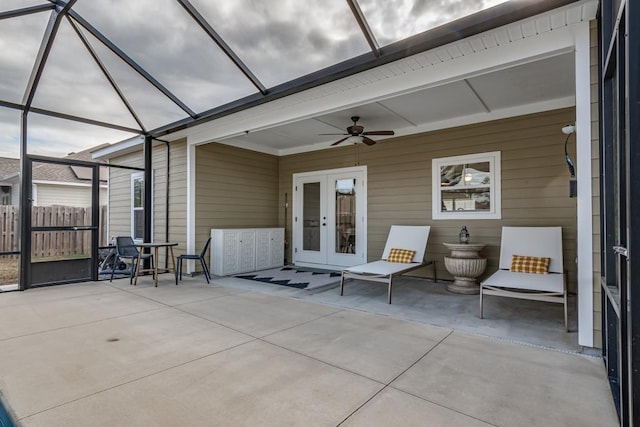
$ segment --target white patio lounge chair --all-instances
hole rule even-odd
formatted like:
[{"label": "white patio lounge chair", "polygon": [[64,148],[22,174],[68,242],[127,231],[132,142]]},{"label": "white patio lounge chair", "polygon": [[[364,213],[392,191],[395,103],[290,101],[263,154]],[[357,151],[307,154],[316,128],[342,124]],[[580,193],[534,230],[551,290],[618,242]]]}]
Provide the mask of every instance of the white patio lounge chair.
[{"label": "white patio lounge chair", "polygon": [[[483,296],[489,295],[560,303],[564,304],[564,316],[565,328],[568,332],[566,279],[563,268],[562,227],[503,227],[502,232],[499,267],[500,269],[480,284],[480,318],[483,318]],[[513,255],[543,258],[551,258],[548,267],[548,273],[542,274],[512,271]],[[513,266],[516,270],[523,269]]]},{"label": "white patio lounge chair", "polygon": [[[381,260],[348,268],[342,271],[340,286],[340,295],[343,296],[344,280],[350,278],[377,282],[388,283],[388,303],[391,304],[392,286],[392,280],[394,276],[400,275],[405,273],[427,265],[432,265],[434,269],[434,281],[435,279],[435,264],[432,262],[425,262],[424,257],[430,230],[430,226],[406,226],[392,225],[387,240],[382,256]],[[392,249],[401,249],[415,252],[410,262],[388,262]]]}]

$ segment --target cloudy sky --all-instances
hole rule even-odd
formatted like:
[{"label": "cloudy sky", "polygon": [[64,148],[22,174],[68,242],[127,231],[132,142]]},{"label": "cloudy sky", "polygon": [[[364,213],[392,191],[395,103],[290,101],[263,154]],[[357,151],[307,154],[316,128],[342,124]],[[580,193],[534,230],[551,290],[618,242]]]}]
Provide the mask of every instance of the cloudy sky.
[{"label": "cloudy sky", "polygon": [[[252,94],[257,91],[226,56],[190,18],[176,0],[78,0],[73,9],[194,111],[201,112]],[[196,8],[264,85],[268,88],[367,52],[369,48],[345,0],[230,0],[224,1],[190,0]],[[36,92],[33,106],[134,128],[139,127],[85,48],[72,26],[65,19],[61,25]],[[505,1],[501,0],[360,0],[359,4],[380,45],[385,45]],[[41,13],[0,20],[0,101],[21,103],[50,13]],[[150,85],[88,32],[81,30],[135,110],[147,130],[185,118],[187,114]],[[31,113],[28,117],[28,150],[33,154],[60,156],[107,142],[115,142],[134,136],[130,133],[72,122]],[[19,157],[20,112],[0,106],[0,157]],[[0,12],[49,2],[42,0],[1,0]]]}]

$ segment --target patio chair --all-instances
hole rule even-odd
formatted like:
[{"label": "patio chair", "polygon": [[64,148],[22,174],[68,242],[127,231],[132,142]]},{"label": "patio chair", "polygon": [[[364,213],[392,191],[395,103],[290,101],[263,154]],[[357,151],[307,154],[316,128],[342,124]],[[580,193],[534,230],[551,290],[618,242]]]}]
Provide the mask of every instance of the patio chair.
[{"label": "patio chair", "polygon": [[178,278],[182,281],[182,272],[183,260],[199,260],[201,264],[207,283],[210,283],[210,279],[211,277],[209,269],[206,263],[205,256],[208,249],[211,241],[211,237],[209,237],[206,242],[204,247],[200,254],[184,254],[177,256],[176,282],[176,286],[178,283]]},{"label": "patio chair", "polygon": [[384,283],[388,283],[388,303],[391,304],[392,294],[392,282],[394,277],[419,268],[429,265],[433,266],[435,281],[435,265],[433,261],[425,262],[424,257],[430,230],[430,226],[406,226],[392,225],[387,240],[382,256],[380,260],[344,269],[341,276],[340,287],[340,295],[343,295],[345,279],[350,278]]},{"label": "patio chair", "polygon": [[[130,284],[132,284],[137,264],[138,257],[141,256],[142,260],[150,259],[152,268],[154,265],[154,259],[153,254],[140,254],[133,240],[130,236],[118,236],[116,239],[116,249],[117,259],[115,265],[124,260],[130,260],[129,272],[130,278]],[[110,281],[113,281],[113,270],[112,272]]]},{"label": "patio chair", "polygon": [[480,318],[483,318],[483,296],[488,295],[560,303],[564,304],[564,318],[565,330],[568,330],[566,278],[563,268],[562,227],[503,227],[502,231],[499,266],[499,270],[494,273],[480,284]]}]

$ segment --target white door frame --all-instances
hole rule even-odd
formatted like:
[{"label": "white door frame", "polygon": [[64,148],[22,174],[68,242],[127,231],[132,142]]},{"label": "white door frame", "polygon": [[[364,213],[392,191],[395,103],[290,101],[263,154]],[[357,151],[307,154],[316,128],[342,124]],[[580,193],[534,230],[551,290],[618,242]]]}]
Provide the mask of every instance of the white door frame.
[{"label": "white door frame", "polygon": [[[366,263],[367,259],[367,166],[355,166],[351,167],[316,171],[293,174],[293,213],[291,221],[292,239],[292,260],[295,265],[340,270],[347,266],[351,266]],[[302,198],[295,189],[296,184],[307,182],[316,182],[324,180],[324,191],[321,195],[321,208],[326,215],[330,208],[336,204],[326,200],[329,193],[327,186],[328,179],[347,178],[354,173],[359,173],[362,177],[362,181],[357,189],[357,204],[356,211],[359,230],[356,234],[356,254],[352,255],[340,254],[328,255],[331,247],[335,246],[334,234],[327,231],[335,229],[335,219],[333,211],[327,217],[326,226],[322,228],[324,231],[321,237],[321,248],[324,248],[324,254],[314,262],[298,259],[297,254],[301,254],[302,242],[301,222],[296,221],[302,218]]]}]

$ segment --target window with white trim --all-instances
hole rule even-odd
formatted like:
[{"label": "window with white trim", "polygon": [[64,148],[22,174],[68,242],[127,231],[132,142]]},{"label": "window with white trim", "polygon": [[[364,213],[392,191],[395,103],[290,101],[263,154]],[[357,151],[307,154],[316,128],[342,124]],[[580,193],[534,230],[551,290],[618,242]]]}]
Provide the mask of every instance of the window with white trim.
[{"label": "window with white trim", "polygon": [[432,160],[432,219],[501,219],[501,194],[500,151],[492,152],[435,159]]},{"label": "window with white trim", "polygon": [[144,238],[144,180],[144,173],[136,173],[131,175],[131,235],[134,240],[142,241]]}]

